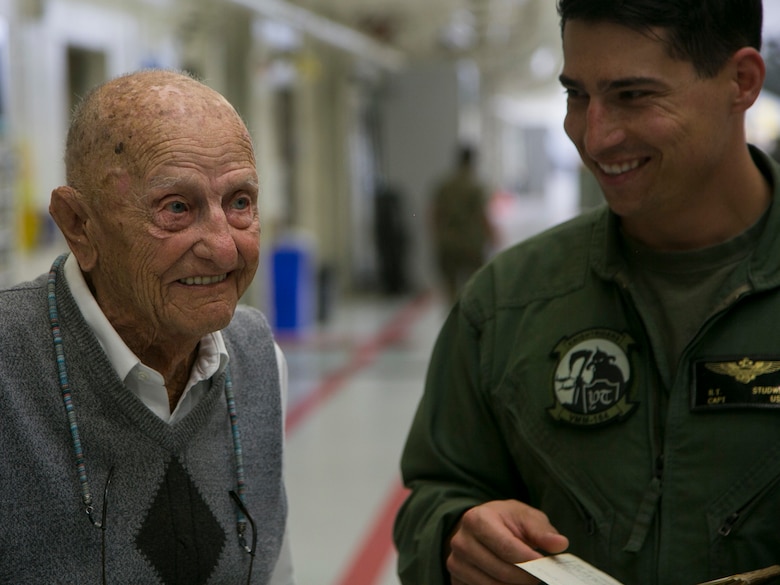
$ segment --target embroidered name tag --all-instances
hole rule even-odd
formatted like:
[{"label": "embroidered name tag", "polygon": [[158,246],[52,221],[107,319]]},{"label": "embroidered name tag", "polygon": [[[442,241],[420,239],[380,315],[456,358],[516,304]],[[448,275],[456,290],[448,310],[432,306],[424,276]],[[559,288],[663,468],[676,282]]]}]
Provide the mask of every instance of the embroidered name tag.
[{"label": "embroidered name tag", "polygon": [[692,410],[705,410],[725,408],[780,408],[780,358],[755,358],[744,357],[730,360],[705,360],[694,362],[694,382],[692,394]]}]

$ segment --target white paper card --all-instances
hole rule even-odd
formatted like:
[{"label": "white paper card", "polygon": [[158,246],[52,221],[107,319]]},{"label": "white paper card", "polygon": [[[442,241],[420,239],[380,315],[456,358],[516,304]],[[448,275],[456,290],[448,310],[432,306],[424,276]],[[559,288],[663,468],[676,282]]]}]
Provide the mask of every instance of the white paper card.
[{"label": "white paper card", "polygon": [[620,582],[572,554],[559,554],[517,564],[517,566],[549,585],[622,585]]}]

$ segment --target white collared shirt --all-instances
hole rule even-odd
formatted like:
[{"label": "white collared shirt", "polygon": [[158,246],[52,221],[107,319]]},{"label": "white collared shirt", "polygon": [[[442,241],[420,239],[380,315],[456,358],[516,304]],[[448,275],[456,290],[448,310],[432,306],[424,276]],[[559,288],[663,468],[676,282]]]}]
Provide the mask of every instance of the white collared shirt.
[{"label": "white collared shirt", "polygon": [[[66,260],[63,273],[76,303],[87,323],[93,331],[121,380],[151,411],[164,421],[172,424],[187,415],[210,388],[210,378],[221,373],[226,368],[229,358],[221,332],[210,333],[202,338],[199,344],[198,353],[183,394],[175,408],[171,411],[163,375],[143,364],[124,342],[105,316],[88,287],[75,257],[71,254]],[[279,369],[283,414],[286,409],[287,381],[287,365],[281,349],[275,344],[276,358]]]}]

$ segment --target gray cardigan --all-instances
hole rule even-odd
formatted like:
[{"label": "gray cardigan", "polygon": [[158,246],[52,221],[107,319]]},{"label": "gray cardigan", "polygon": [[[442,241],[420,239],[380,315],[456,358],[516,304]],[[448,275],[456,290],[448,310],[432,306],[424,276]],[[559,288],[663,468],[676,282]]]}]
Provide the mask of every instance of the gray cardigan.
[{"label": "gray cardigan", "polygon": [[[184,419],[170,426],[158,418],[124,387],[79,311],[60,269],[56,286],[56,300],[73,407],[76,415],[87,477],[99,520],[109,468],[114,469],[108,494],[105,563],[108,583],[159,585],[238,584],[246,581],[250,557],[238,544],[235,505],[229,496],[237,483],[233,441],[225,396],[225,374],[215,379],[205,397]],[[47,275],[0,293],[0,584],[101,583],[101,530],[93,526],[85,512],[73,443],[60,386],[47,299]],[[282,420],[278,371],[271,332],[261,312],[239,306],[231,324],[224,330],[243,452],[247,507],[259,530],[252,584],[267,584],[279,555],[287,511],[282,475]]]}]

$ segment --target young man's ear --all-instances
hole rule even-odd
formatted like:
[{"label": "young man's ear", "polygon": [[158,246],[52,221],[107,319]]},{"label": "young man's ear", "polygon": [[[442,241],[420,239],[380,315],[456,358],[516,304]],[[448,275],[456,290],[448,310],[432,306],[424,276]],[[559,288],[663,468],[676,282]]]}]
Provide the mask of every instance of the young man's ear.
[{"label": "young man's ear", "polygon": [[80,195],[76,190],[69,186],[56,187],[52,192],[49,207],[49,212],[66,239],[69,248],[78,261],[79,265],[84,272],[88,272],[93,269],[97,261],[97,248],[89,229],[90,218]]},{"label": "young man's ear", "polygon": [[751,47],[744,47],[735,53],[732,60],[734,75],[734,80],[737,90],[733,106],[736,111],[746,111],[755,103],[763,87],[766,75],[766,65],[759,51]]}]

